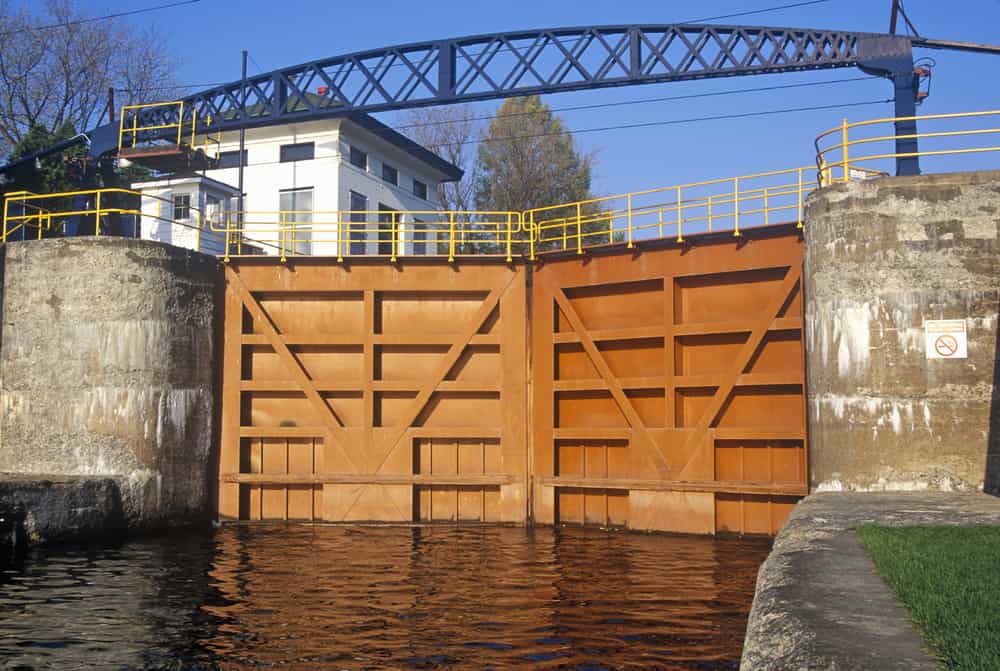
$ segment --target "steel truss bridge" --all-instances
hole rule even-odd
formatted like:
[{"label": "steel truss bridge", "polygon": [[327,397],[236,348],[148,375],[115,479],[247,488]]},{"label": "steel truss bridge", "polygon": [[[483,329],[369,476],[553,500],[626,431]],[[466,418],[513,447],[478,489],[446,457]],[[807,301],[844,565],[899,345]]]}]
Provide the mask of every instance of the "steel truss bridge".
[{"label": "steel truss bridge", "polygon": [[[189,118],[178,119],[175,107],[135,109],[123,123],[147,127],[195,123],[199,134],[328,118],[355,112],[368,113],[536,94],[688,80],[851,67],[891,81],[895,99],[897,174],[918,174],[915,112],[918,82],[912,55],[913,45],[946,48],[925,39],[908,36],[815,29],[685,24],[599,26],[516,31],[398,45],[321,59],[248,77],[192,94],[183,99],[182,114]],[[90,131],[91,155],[100,156],[117,147],[118,124],[109,124]]]}]

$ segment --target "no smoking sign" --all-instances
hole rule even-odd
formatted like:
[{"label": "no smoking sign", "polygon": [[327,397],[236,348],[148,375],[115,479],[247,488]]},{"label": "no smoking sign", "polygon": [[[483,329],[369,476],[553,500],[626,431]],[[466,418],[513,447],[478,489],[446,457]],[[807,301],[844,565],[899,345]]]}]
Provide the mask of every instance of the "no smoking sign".
[{"label": "no smoking sign", "polygon": [[967,359],[967,337],[965,320],[929,320],[925,322],[926,352],[927,359]]}]

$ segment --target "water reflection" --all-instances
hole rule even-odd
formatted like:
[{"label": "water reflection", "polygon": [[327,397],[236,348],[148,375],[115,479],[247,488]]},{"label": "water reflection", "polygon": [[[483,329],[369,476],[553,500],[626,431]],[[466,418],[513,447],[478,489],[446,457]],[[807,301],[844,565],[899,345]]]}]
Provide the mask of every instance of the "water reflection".
[{"label": "water reflection", "polygon": [[211,532],[49,552],[40,550],[0,577],[0,660],[6,668],[281,668],[379,669],[418,668],[717,669],[737,668],[756,572],[768,549],[768,542],[643,535],[595,530],[431,527],[229,527]]}]

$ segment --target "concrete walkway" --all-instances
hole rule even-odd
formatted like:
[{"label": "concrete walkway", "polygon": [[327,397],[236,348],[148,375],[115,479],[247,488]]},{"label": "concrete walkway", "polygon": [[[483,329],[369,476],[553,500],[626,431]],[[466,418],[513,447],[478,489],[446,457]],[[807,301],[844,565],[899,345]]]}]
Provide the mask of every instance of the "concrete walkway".
[{"label": "concrete walkway", "polygon": [[1000,499],[981,493],[828,493],[811,495],[796,506],[759,573],[757,587],[747,631],[741,667],[745,671],[783,669],[891,670],[898,669],[940,669],[938,663],[931,657],[905,609],[877,573],[853,528],[871,522],[890,526],[1000,524]]}]

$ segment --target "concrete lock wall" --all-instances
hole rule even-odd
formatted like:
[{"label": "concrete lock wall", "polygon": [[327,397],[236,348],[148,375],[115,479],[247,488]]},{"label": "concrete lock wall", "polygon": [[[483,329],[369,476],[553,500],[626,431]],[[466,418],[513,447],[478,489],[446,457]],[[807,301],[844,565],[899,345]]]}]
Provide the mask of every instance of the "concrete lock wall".
[{"label": "concrete lock wall", "polygon": [[[1000,403],[998,397],[997,319],[1000,290],[1000,171],[876,179],[827,187],[811,194],[806,207],[807,362],[811,484],[814,490],[996,489],[1000,466]],[[924,320],[963,319],[967,330],[968,357],[963,359],[927,359]]]},{"label": "concrete lock wall", "polygon": [[216,305],[223,277],[216,259],[158,243],[117,238],[71,238],[7,244],[4,278],[2,351],[0,355],[2,420],[0,472],[26,474],[112,476],[119,482],[123,519],[133,529],[206,518],[210,497]]}]

